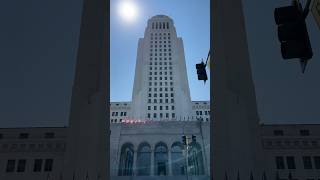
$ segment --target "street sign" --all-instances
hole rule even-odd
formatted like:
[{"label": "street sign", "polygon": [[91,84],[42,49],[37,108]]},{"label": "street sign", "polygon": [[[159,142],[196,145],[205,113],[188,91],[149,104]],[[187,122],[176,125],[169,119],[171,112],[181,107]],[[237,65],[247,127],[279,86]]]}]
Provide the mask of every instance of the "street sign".
[{"label": "street sign", "polygon": [[312,7],[312,10],[311,10],[315,20],[316,21],[319,28],[320,28],[320,0],[314,0]]}]

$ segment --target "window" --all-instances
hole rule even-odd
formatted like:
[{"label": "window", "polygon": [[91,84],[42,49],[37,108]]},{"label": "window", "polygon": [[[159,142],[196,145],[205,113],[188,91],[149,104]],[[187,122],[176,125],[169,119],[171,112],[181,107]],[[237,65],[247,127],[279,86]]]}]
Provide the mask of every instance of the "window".
[{"label": "window", "polygon": [[293,156],[287,156],[287,163],[288,169],[296,169],[295,164],[295,160]]},{"label": "window", "polygon": [[124,112],[124,116],[128,115],[127,114],[127,112]]},{"label": "window", "polygon": [[148,113],[148,118],[150,118],[150,113]]},{"label": "window", "polygon": [[199,115],[199,111],[196,111],[196,115]]},{"label": "window", "polygon": [[35,159],[34,163],[34,167],[33,171],[36,172],[40,172],[42,169],[42,159]]},{"label": "window", "polygon": [[55,134],[52,132],[47,132],[46,134],[45,132],[45,137],[46,139],[50,139],[55,137]]},{"label": "window", "polygon": [[27,133],[20,133],[19,138],[22,139],[27,139],[29,136],[29,134]]},{"label": "window", "polygon": [[300,130],[300,135],[303,136],[309,136],[310,134],[309,130],[303,129],[305,130]]},{"label": "window", "polygon": [[171,97],[174,97],[174,95],[175,94],[171,93]]},{"label": "window", "polygon": [[199,111],[199,114],[202,115],[202,111]]},{"label": "window", "polygon": [[158,107],[161,109],[159,110],[162,110],[162,106]]},{"label": "window", "polygon": [[174,103],[174,99],[171,99],[171,103]]},{"label": "window", "polygon": [[154,103],[157,103],[157,99],[154,99]]},{"label": "window", "polygon": [[285,167],[284,162],[284,158],[280,156],[278,156],[274,159],[276,160],[276,165],[277,169],[284,169],[285,168],[284,165]]},{"label": "window", "polygon": [[127,143],[122,146],[121,151],[120,157],[119,170],[118,175],[121,176],[132,176],[133,174],[133,155],[134,157],[133,145],[129,143]]},{"label": "window", "polygon": [[169,108],[170,107],[166,106],[166,110],[169,110]]},{"label": "window", "polygon": [[154,106],[154,110],[157,110],[157,106]]},{"label": "window", "polygon": [[15,168],[15,160],[8,160],[7,163],[6,172],[14,172]]},{"label": "window", "polygon": [[157,116],[157,114],[155,112],[153,115],[153,118],[156,118]]},{"label": "window", "polygon": [[121,112],[120,116],[123,116],[123,112]]},{"label": "window", "polygon": [[207,111],[204,111],[206,116],[207,114],[208,116]]},{"label": "window", "polygon": [[314,159],[315,168],[318,169],[320,169],[320,156],[315,156]]},{"label": "window", "polygon": [[172,118],[175,118],[175,113],[172,113]]},{"label": "window", "polygon": [[148,106],[148,110],[151,110],[151,106]]},{"label": "window", "polygon": [[163,114],[161,112],[160,114],[160,118],[163,118]]},{"label": "window", "polygon": [[172,108],[173,111],[175,109],[173,105]]},{"label": "window", "polygon": [[46,159],[45,162],[45,166],[44,171],[52,171],[53,163],[53,159]]},{"label": "window", "polygon": [[168,93],[165,93],[165,97],[168,97]]},{"label": "window", "polygon": [[151,99],[148,99],[148,103],[151,103]]},{"label": "window", "polygon": [[166,118],[169,118],[169,113],[166,113]]},{"label": "window", "polygon": [[155,175],[161,176],[162,175],[167,175],[168,169],[167,165],[168,163],[168,150],[166,144],[165,145],[162,141],[155,146],[154,161],[154,168]]},{"label": "window", "polygon": [[180,142],[176,142],[172,145],[171,150],[172,174],[175,175],[183,175],[185,174],[185,170],[186,162],[184,157],[182,153],[183,146],[182,145]]},{"label": "window", "polygon": [[200,145],[197,143],[191,143],[191,147],[188,153],[189,154],[188,163],[189,161],[188,167],[189,165],[188,169],[190,169],[190,174],[193,175],[203,175],[204,173],[204,168],[202,155],[202,151]]},{"label": "window", "polygon": [[154,97],[157,97],[157,94],[155,92]]},{"label": "window", "polygon": [[160,103],[163,103],[163,101],[164,100],[160,99]]},{"label": "window", "polygon": [[141,175],[146,176],[150,175],[151,165],[151,149],[150,145],[146,143],[142,143],[141,145],[140,143],[137,153],[138,153],[137,156],[137,174],[141,176]]},{"label": "window", "polygon": [[304,169],[312,169],[312,164],[311,157],[309,156],[304,156],[302,157],[303,159]]}]

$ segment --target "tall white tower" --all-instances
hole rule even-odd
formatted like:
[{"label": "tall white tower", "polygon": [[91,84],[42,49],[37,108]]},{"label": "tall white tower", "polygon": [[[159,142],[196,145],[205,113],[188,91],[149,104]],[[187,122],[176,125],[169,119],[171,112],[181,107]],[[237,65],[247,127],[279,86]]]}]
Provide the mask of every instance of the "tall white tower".
[{"label": "tall white tower", "polygon": [[174,25],[173,20],[167,16],[163,15],[157,15],[149,19],[145,30],[144,37],[139,39],[137,53],[135,75],[132,99],[132,118],[137,119],[162,120],[192,120],[191,110],[191,101],[187,75],[183,44],[182,38],[178,37]]}]

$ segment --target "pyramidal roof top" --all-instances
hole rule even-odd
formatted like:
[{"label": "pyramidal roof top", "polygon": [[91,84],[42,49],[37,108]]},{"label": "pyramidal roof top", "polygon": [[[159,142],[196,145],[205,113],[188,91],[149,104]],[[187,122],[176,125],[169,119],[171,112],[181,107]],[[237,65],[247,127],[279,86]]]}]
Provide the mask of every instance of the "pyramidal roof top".
[{"label": "pyramidal roof top", "polygon": [[157,18],[157,19],[160,18],[166,18],[171,19],[169,16],[165,15],[156,15],[150,18],[152,19]]}]

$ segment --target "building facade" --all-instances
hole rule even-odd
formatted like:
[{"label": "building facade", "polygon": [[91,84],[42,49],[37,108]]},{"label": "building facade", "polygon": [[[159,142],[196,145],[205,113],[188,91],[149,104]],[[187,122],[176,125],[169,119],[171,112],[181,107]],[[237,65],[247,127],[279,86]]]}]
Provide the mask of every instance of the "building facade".
[{"label": "building facade", "polygon": [[190,94],[187,76],[183,44],[182,38],[178,37],[174,25],[173,20],[167,16],[163,15],[156,15],[148,20],[147,26],[145,30],[144,37],[139,39],[137,53],[135,76],[132,97],[132,111],[131,118],[136,119],[163,120],[184,120],[191,119],[191,114],[192,110]]},{"label": "building facade", "polygon": [[[181,149],[181,134],[191,135],[194,134],[197,138],[196,142],[202,149],[202,154],[203,170],[198,170],[199,175],[194,176],[195,170],[190,170],[189,179],[207,179],[210,167],[210,162],[206,158],[210,153],[210,148],[205,145],[210,143],[209,132],[209,122],[196,121],[192,122],[175,121],[165,122],[131,122],[115,123],[111,124],[110,151],[110,172],[113,179],[186,179],[181,168],[185,163]],[[11,180],[31,179],[36,180],[59,179],[61,175],[65,153],[67,127],[43,128],[6,128],[0,129],[0,179]],[[320,180],[320,124],[285,124],[271,125],[261,124],[261,143],[263,146],[263,153],[267,160],[264,164],[273,179],[289,179],[291,173],[292,179],[307,180]],[[132,151],[132,172],[128,171],[134,176],[119,176],[120,168],[121,149],[127,148]],[[167,164],[162,168],[156,168],[156,162],[161,149],[158,147],[163,147],[163,153]],[[159,174],[165,171],[166,175]]]}]

